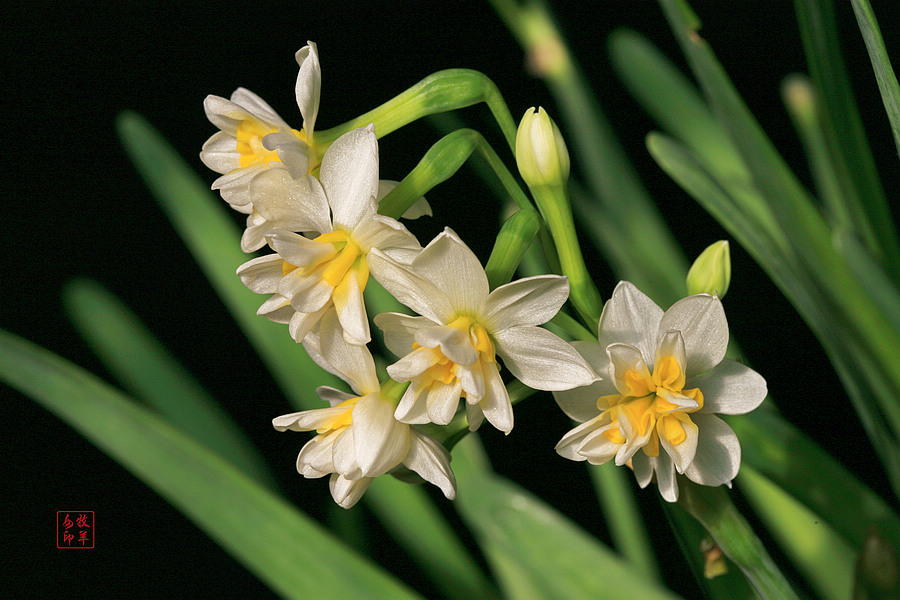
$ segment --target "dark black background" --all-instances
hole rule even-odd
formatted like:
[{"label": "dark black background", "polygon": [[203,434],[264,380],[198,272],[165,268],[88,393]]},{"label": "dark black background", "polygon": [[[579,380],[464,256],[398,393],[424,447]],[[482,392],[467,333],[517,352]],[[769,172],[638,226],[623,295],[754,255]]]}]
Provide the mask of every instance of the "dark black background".
[{"label": "dark black background", "polygon": [[[146,116],[208,182],[216,178],[198,160],[200,145],[216,130],[205,120],[201,102],[208,93],[227,96],[240,85],[259,93],[292,125],[301,125],[293,94],[297,67],[292,54],[308,40],[317,41],[324,75],[318,129],[327,128],[376,106],[433,71],[456,66],[479,69],[496,81],[516,119],[531,105],[556,110],[544,86],[528,74],[519,48],[487,4],[431,2],[297,3],[30,3],[27,8],[4,6],[6,75],[4,84],[2,261],[0,325],[105,376],[102,367],[68,324],[59,298],[64,284],[74,277],[96,278],[122,297],[228,410],[266,454],[289,497],[319,515],[329,503],[325,481],[303,481],[293,470],[294,457],[307,436],[274,433],[270,418],[290,410],[128,162],[113,132],[116,113],[130,108]],[[24,597],[272,597],[272,593],[141,482],[35,403],[4,387],[5,541],[7,584]],[[845,396],[813,336],[741,248],[733,245],[734,280],[725,303],[732,329],[787,416],[815,436],[872,485],[882,486]],[[621,88],[607,61],[606,37],[621,25],[641,31],[681,64],[680,55],[655,2],[620,1],[559,3],[557,16],[630,157],[690,256],[725,234],[657,168],[644,149],[643,138],[654,126]],[[778,86],[785,75],[806,69],[791,3],[775,2],[695,1],[709,41],[761,123],[797,171],[808,182],[803,154],[780,102]],[[551,447],[570,426],[546,395],[517,407],[517,425],[508,439],[491,430],[483,434],[497,469],[546,497],[601,538],[607,534],[580,467],[558,458]],[[484,261],[495,217],[480,208],[491,199],[469,169],[430,193],[436,217],[416,227],[423,244],[446,224],[456,228]],[[841,3],[842,36],[867,127],[889,196],[896,203],[896,154],[865,51],[849,7]],[[400,179],[439,136],[425,123],[417,123],[380,141],[382,178]],[[56,550],[54,517],[57,510],[96,510],[98,548],[83,552]],[[900,47],[897,4],[875,1],[889,50]],[[652,490],[640,494],[656,535],[669,536]],[[487,111],[475,106],[461,116],[497,141]],[[398,573],[409,573],[406,558],[392,549],[374,553]],[[595,263],[597,283],[606,297],[616,280],[600,262]],[[689,598],[698,592],[673,568],[668,581]],[[369,525],[376,551],[384,533]]]}]

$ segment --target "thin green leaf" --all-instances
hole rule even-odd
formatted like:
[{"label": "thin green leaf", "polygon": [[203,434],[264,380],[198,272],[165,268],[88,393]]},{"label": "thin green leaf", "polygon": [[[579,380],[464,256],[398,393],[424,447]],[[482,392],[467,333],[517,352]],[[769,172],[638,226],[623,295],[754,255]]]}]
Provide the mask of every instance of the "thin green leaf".
[{"label": "thin green leaf", "polygon": [[642,574],[647,581],[658,582],[662,580],[646,526],[639,512],[632,484],[634,479],[629,472],[611,463],[599,466],[588,465],[589,472],[613,541],[614,548],[623,555],[635,571]]},{"label": "thin green leaf", "polygon": [[851,0],[857,20],[865,42],[875,73],[876,78],[885,108],[888,115],[897,149],[900,153],[900,85],[894,72],[873,10],[868,0]]},{"label": "thin green leaf", "polygon": [[275,490],[276,484],[261,455],[227,414],[181,365],[177,362],[122,302],[98,283],[85,280],[75,280],[64,289],[64,303],[75,326],[111,372],[129,392],[148,403],[166,416],[172,425],[190,435],[262,485]]},{"label": "thin green leaf", "polygon": [[[631,165],[574,58],[567,49],[563,37],[545,7],[538,3],[528,3],[526,7],[510,0],[492,0],[493,5],[535,66],[539,76],[545,80],[561,112],[561,120],[571,156],[578,157],[579,168],[586,177],[591,199],[586,203],[572,203],[581,222],[605,221],[609,224],[594,226],[594,232],[604,236],[597,240],[598,248],[620,273],[624,274],[631,261],[616,250],[625,247],[636,260],[644,274],[640,279],[650,283],[641,287],[655,297],[677,299],[683,295],[683,278],[687,271],[687,261]],[[673,287],[670,273],[679,273],[678,285]]]},{"label": "thin green leaf", "polygon": [[528,572],[531,580],[546,597],[573,600],[635,597],[645,599],[678,598],[674,594],[655,585],[591,536],[538,499],[504,478],[491,474],[478,464],[476,437],[469,435],[454,448],[454,468],[457,474],[458,488],[457,508],[484,547],[496,546],[506,553],[506,557]]},{"label": "thin green leaf", "polygon": [[831,0],[795,0],[795,9],[810,75],[817,94],[818,123],[825,138],[833,175],[839,186],[839,200],[856,234],[862,239],[869,250],[896,278],[900,276],[900,269],[893,258],[900,253],[896,232],[893,228],[890,212],[867,139],[840,47],[840,31],[835,15],[835,2]]},{"label": "thin green leaf", "polygon": [[320,385],[343,386],[340,380],[323,370],[310,359],[303,348],[291,339],[284,325],[273,323],[255,313],[264,299],[246,288],[235,274],[237,267],[249,259],[240,249],[240,234],[220,200],[213,195],[206,184],[192,171],[159,134],[145,120],[135,113],[125,112],[120,114],[117,123],[119,134],[132,160],[218,294],[292,403],[299,409],[320,408],[322,404],[314,390]]},{"label": "thin green leaf", "polygon": [[849,597],[853,586],[856,552],[827,524],[784,491],[753,469],[744,465],[737,479],[738,485],[766,526],[767,530],[774,536],[795,565],[805,576],[811,587],[825,600],[844,600]]},{"label": "thin green leaf", "polygon": [[[859,283],[831,243],[830,229],[813,204],[811,199],[785,164],[739,96],[709,47],[696,31],[696,23],[685,21],[682,10],[688,5],[682,0],[660,0],[674,32],[717,116],[727,128],[753,176],[754,185],[765,198],[802,266],[802,274],[811,277],[806,293],[824,296],[820,308],[826,322],[839,325],[841,342],[854,341],[856,345],[853,360],[856,368],[843,371],[850,378],[858,377],[863,366],[877,373],[876,395],[858,397],[854,407],[865,412],[876,413],[880,410],[895,439],[900,433],[900,412],[896,399],[900,393],[900,371],[893,367],[900,362],[900,333],[892,329],[889,322]],[[843,344],[832,344],[831,353],[844,353]],[[893,470],[892,461],[889,456],[885,463]],[[845,381],[846,386],[865,384]],[[872,415],[860,416],[874,422]]]},{"label": "thin green leaf", "polygon": [[101,380],[65,360],[14,335],[0,331],[0,378],[63,419],[173,504],[271,588],[288,599],[413,599],[417,596],[391,577],[345,547],[310,519],[223,460]]}]

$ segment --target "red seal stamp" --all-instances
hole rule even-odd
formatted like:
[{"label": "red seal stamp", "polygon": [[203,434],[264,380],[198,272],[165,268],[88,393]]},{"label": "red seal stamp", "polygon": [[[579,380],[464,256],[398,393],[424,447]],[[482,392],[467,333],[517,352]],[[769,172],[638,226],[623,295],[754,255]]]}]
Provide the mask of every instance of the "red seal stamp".
[{"label": "red seal stamp", "polygon": [[94,511],[57,511],[57,547],[61,549],[93,549],[95,545],[95,518]]}]

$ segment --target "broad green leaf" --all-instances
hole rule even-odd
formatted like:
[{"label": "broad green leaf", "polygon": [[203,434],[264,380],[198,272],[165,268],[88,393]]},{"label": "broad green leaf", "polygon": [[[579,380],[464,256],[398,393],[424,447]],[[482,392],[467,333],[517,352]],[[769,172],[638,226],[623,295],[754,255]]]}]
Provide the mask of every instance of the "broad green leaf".
[{"label": "broad green leaf", "polygon": [[12,334],[0,331],[0,379],[29,396],[62,419],[163,496],[269,586],[286,598],[307,599],[360,600],[412,599],[418,597],[393,578],[343,546],[318,524],[217,456],[117,390],[69,362]]},{"label": "broad green leaf", "polygon": [[644,574],[634,570],[626,562],[566,518],[523,489],[478,465],[476,437],[469,435],[454,448],[454,468],[457,474],[458,492],[457,508],[484,548],[495,547],[506,553],[504,558],[515,562],[515,568],[527,571],[531,581],[540,591],[543,597],[563,600],[640,598],[646,600],[677,598],[674,594],[649,582]]},{"label": "broad green leaf", "polygon": [[410,553],[432,580],[434,584],[446,597],[467,600],[475,598],[487,600],[497,598],[497,592],[462,544],[446,520],[431,501],[421,486],[404,483],[387,476],[383,476],[373,480],[364,497],[383,525]]},{"label": "broad green leaf", "polygon": [[177,428],[190,435],[262,485],[275,490],[276,484],[261,455],[227,414],[174,358],[121,301],[98,283],[86,280],[75,280],[64,289],[64,303],[73,323],[107,368],[126,389],[158,410]]},{"label": "broad green leaf", "polygon": [[748,523],[731,501],[726,489],[722,487],[709,487],[700,485],[684,478],[680,482],[679,504],[698,520],[725,554],[741,569],[753,589],[765,600],[793,600],[798,598],[797,594],[770,556]]},{"label": "broad green leaf", "polygon": [[746,415],[726,418],[740,439],[743,451],[743,461],[817,514],[839,534],[857,548],[861,547],[871,527],[875,527],[886,540],[900,540],[900,519],[883,500],[863,484],[851,473],[798,429],[772,411],[761,408]]},{"label": "broad green leaf", "polygon": [[707,597],[713,600],[758,600],[758,597],[739,568],[724,555],[700,523],[678,504],[669,503],[660,498],[661,509],[666,516],[680,548],[697,582]]},{"label": "broad green leaf", "polygon": [[316,365],[301,346],[293,341],[284,325],[271,322],[255,313],[266,297],[255,294],[245,287],[235,273],[237,267],[251,258],[240,250],[240,234],[227,212],[226,205],[209,190],[209,186],[194,173],[160,135],[142,118],[135,113],[125,112],[120,114],[117,123],[119,134],[132,160],[196,260],[199,266],[294,406],[299,409],[319,408],[323,406],[314,390],[320,385],[344,386],[342,382]]},{"label": "broad green leaf", "polygon": [[843,600],[849,597],[853,586],[856,552],[827,523],[777,486],[753,469],[744,465],[737,479],[737,483],[770,532],[806,578],[812,588],[825,600]]}]

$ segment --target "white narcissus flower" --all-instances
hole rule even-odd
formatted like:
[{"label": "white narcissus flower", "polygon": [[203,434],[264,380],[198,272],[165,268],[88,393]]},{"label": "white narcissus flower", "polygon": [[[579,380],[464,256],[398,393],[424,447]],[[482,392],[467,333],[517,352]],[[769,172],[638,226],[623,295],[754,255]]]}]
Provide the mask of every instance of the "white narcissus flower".
[{"label": "white narcissus flower", "polygon": [[440,488],[448,499],[455,499],[457,483],[450,467],[450,454],[441,444],[407,424],[397,421],[393,415],[395,404],[383,396],[377,379],[373,358],[366,347],[351,345],[345,341],[333,310],[322,318],[320,329],[309,337],[308,343],[317,362],[346,381],[356,394],[350,394],[325,386],[318,388],[319,397],[332,407],[299,412],[274,418],[273,425],[277,430],[316,431],[317,436],[303,446],[297,460],[297,471],[309,479],[330,475],[330,490],[335,501],[344,508],[351,508],[367,489],[372,479],[403,465]]},{"label": "white narcissus flower", "polygon": [[316,45],[309,41],[295,56],[300,68],[296,84],[296,97],[303,120],[303,128],[299,131],[291,128],[266,102],[248,90],[240,88],[233,93],[230,100],[211,95],[204,100],[204,109],[209,120],[221,130],[205,143],[200,154],[201,160],[211,169],[222,174],[212,185],[233,208],[248,215],[247,231],[242,240],[242,248],[247,252],[259,249],[266,244],[262,234],[266,231],[267,216],[257,211],[249,188],[256,175],[271,169],[285,170],[295,179],[313,171],[319,164],[319,157],[312,139],[318,110],[321,85],[321,74]]},{"label": "white narcissus flower", "polygon": [[389,349],[402,358],[387,369],[394,380],[411,383],[397,408],[396,418],[407,423],[449,423],[456,412],[460,397],[465,397],[470,428],[475,430],[485,418],[498,429],[507,433],[513,428],[513,411],[508,393],[500,375],[497,354],[512,374],[526,385],[539,390],[561,390],[588,384],[598,379],[585,360],[564,340],[537,326],[551,320],[568,297],[568,283],[565,277],[547,275],[527,278],[504,285],[490,292],[486,275],[477,258],[452,230],[446,228],[408,265],[401,264],[377,250],[369,255],[370,266],[379,271],[378,281],[398,300],[422,316],[414,317],[393,313],[379,314],[374,321],[385,333],[385,341]]},{"label": "white narcissus flower", "polygon": [[[266,239],[277,254],[260,257],[243,264],[237,271],[243,282],[254,292],[272,294],[257,312],[277,322],[289,323],[291,336],[299,342],[310,332],[325,312],[333,305],[348,342],[365,345],[370,339],[369,325],[362,294],[370,275],[367,256],[375,248],[396,259],[408,262],[422,249],[415,238],[399,221],[377,214],[376,196],[379,192],[377,140],[372,125],[366,128],[354,130],[337,139],[323,157],[319,179],[307,174],[295,180],[283,169],[271,169],[257,175],[251,185],[254,202],[260,213],[285,227],[266,234]],[[313,237],[306,237],[294,231],[313,232]],[[377,269],[371,272],[378,279]]]},{"label": "white narcissus flower", "polygon": [[630,462],[640,486],[646,488],[655,473],[661,495],[672,503],[678,498],[677,472],[704,486],[730,485],[740,466],[740,445],[734,431],[714,413],[734,415],[747,413],[761,404],[767,393],[766,381],[752,369],[724,357],[729,338],[727,322],[719,297],[700,293],[678,301],[665,312],[629,282],[620,282],[604,307],[599,324],[598,343],[574,342],[577,349],[605,379],[588,387],[553,393],[558,403],[571,418],[583,423],[564,436],[555,449],[566,458],[601,464],[613,459],[618,466]]}]

